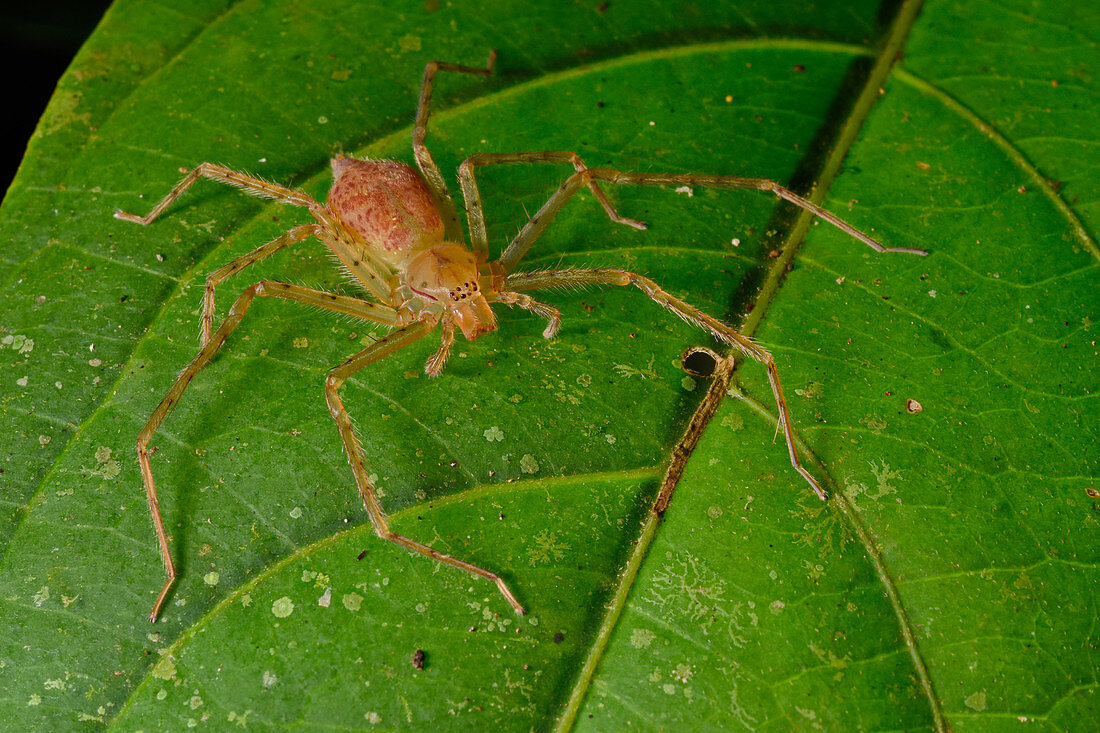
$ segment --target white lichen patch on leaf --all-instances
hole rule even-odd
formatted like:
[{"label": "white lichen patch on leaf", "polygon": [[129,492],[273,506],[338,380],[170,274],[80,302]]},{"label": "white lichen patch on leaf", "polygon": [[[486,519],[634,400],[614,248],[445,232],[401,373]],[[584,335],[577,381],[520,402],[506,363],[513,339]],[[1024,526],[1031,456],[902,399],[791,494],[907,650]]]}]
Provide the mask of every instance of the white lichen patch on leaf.
[{"label": "white lichen patch on leaf", "polygon": [[966,697],[964,703],[968,708],[979,712],[986,709],[987,699],[985,691],[976,692]]},{"label": "white lichen patch on leaf", "polygon": [[656,635],[653,631],[646,629],[641,629],[637,628],[632,631],[630,639],[630,645],[638,649],[646,649],[656,639]]},{"label": "white lichen patch on leaf", "polygon": [[176,675],[177,671],[175,666],[173,657],[170,655],[164,655],[152,669],[151,674],[158,679],[167,680],[173,679]]},{"label": "white lichen patch on leaf", "polygon": [[734,645],[740,647],[744,645],[742,622],[744,618],[743,604],[726,598],[727,583],[702,559],[688,552],[675,553],[667,552],[665,561],[654,575],[652,584],[648,587],[642,598],[642,602],[654,607],[656,617],[697,625],[708,636],[716,625],[726,631]]},{"label": "white lichen patch on leaf", "polygon": [[870,468],[876,479],[878,493],[871,498],[880,498],[888,494],[898,493],[896,489],[890,482],[893,480],[901,480],[901,473],[891,470],[889,466],[884,460],[880,460],[880,464],[878,468],[873,461],[869,463]]},{"label": "white lichen patch on leaf", "polygon": [[806,572],[808,579],[815,582],[821,579],[825,575],[824,568],[821,564],[815,564],[808,560],[802,560],[802,565]]},{"label": "white lichen patch on leaf", "polygon": [[859,423],[865,426],[876,433],[880,433],[887,428],[887,420],[876,414],[872,414],[859,419]]},{"label": "white lichen patch on leaf", "polygon": [[492,631],[507,632],[512,623],[512,619],[508,617],[495,612],[488,598],[484,598],[481,602],[471,601],[466,604],[474,613],[480,617],[480,622],[471,627],[471,631],[476,630],[483,633]]},{"label": "white lichen patch on leaf", "polygon": [[248,717],[252,712],[251,708],[242,714],[239,714],[234,711],[230,711],[227,716],[227,721],[234,723],[241,728],[246,728],[248,723]]},{"label": "white lichen patch on leaf", "polygon": [[271,611],[273,615],[279,618],[284,618],[288,617],[293,613],[295,606],[292,600],[288,596],[283,596],[273,602]]},{"label": "white lichen patch on leaf", "polygon": [[659,375],[656,372],[654,364],[655,359],[652,356],[644,368],[639,368],[631,364],[619,363],[613,364],[613,369],[621,376],[625,378],[634,377],[638,377],[644,380],[653,379],[657,379]]},{"label": "white lichen patch on leaf", "polygon": [[499,442],[504,440],[504,432],[497,426],[494,426],[483,431],[484,438],[489,442]]},{"label": "white lichen patch on leaf", "polygon": [[566,551],[570,549],[569,545],[558,540],[556,534],[548,530],[543,530],[533,538],[533,545],[528,551],[529,564],[533,567],[539,564],[550,564],[556,560],[562,560]]},{"label": "white lichen patch on leaf", "polygon": [[805,387],[801,388],[797,388],[794,390],[796,394],[806,399],[818,399],[822,397],[824,393],[824,385],[820,382],[812,381],[807,383]]},{"label": "white lichen patch on leaf", "polygon": [[724,416],[720,422],[720,425],[735,431],[740,430],[744,428],[744,418],[739,414],[735,412],[731,412]]},{"label": "white lichen patch on leaf", "polygon": [[97,464],[95,469],[86,469],[90,475],[98,476],[107,479],[112,479],[118,476],[121,471],[120,463],[112,458],[112,449],[105,446],[101,446],[96,449],[94,456]]},{"label": "white lichen patch on leaf", "polygon": [[871,490],[868,484],[855,481],[853,477],[845,477],[844,482],[844,492],[855,509],[862,510],[863,508],[858,505],[857,498],[862,497],[876,502],[888,495],[897,493],[897,489],[892,482],[902,478],[900,472],[892,470],[884,460],[880,460],[878,464],[872,461],[868,464],[874,477],[875,489]]},{"label": "white lichen patch on leaf", "polygon": [[828,650],[812,642],[808,645],[811,651],[823,664],[835,669],[840,670],[847,668],[851,660],[850,654],[843,657],[837,656],[832,650]]},{"label": "white lichen patch on leaf", "polygon": [[540,466],[535,457],[529,454],[526,454],[520,458],[520,462],[521,472],[528,474],[533,474],[539,471]]},{"label": "white lichen patch on leaf", "polygon": [[0,349],[5,348],[10,348],[18,354],[23,354],[31,352],[35,345],[33,339],[28,338],[22,334],[7,334],[0,338]]},{"label": "white lichen patch on leaf", "polygon": [[220,575],[217,571],[212,571],[204,575],[204,583],[212,587],[217,586],[220,580]]},{"label": "white lichen patch on leaf", "polygon": [[345,594],[342,598],[342,602],[345,608],[350,611],[355,612],[359,611],[362,606],[363,597],[356,593],[353,592]]}]

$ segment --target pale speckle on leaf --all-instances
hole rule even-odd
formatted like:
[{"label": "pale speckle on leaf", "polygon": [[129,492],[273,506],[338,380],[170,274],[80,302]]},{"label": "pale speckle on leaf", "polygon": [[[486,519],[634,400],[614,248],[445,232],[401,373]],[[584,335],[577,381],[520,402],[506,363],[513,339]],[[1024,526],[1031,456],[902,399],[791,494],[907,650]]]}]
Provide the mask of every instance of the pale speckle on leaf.
[{"label": "pale speckle on leaf", "polygon": [[722,426],[735,431],[740,430],[744,428],[744,420],[742,416],[734,412],[731,412],[723,417],[720,423]]},{"label": "pale speckle on leaf", "polygon": [[531,454],[525,454],[520,461],[520,465],[522,473],[532,474],[538,472],[540,468],[538,461]]},{"label": "pale speckle on leaf", "polygon": [[987,697],[986,699],[986,694],[983,690],[982,692],[976,692],[966,697],[964,702],[967,707],[975,711],[982,711],[986,709]]},{"label": "pale speckle on leaf", "polygon": [[164,655],[152,669],[152,675],[159,679],[166,680],[170,680],[174,678],[177,672],[173,658],[169,655]]},{"label": "pale speckle on leaf", "polygon": [[632,631],[630,639],[630,645],[638,649],[646,649],[655,640],[656,635],[652,630],[636,628]]},{"label": "pale speckle on leaf", "polygon": [[285,596],[274,601],[272,605],[272,613],[278,618],[285,618],[290,616],[293,612],[295,608],[293,601],[289,597]]}]

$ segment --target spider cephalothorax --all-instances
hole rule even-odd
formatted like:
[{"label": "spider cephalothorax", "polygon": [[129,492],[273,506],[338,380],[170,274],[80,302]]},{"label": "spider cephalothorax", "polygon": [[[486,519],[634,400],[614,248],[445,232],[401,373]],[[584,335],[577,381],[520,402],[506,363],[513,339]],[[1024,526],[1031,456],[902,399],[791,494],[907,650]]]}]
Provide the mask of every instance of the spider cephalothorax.
[{"label": "spider cephalothorax", "polygon": [[[525,291],[598,285],[634,286],[663,307],[765,365],[792,464],[822,500],[827,494],[800,462],[776,365],[770,353],[731,327],[670,294],[642,275],[613,268],[572,268],[524,273],[515,271],[518,264],[567,200],[582,188],[588,188],[612,221],[644,230],[645,224],[618,214],[597,183],[756,189],[774,194],[827,221],[880,252],[926,253],[918,249],[886,248],[812,202],[769,180],[731,176],[623,172],[607,168],[589,169],[575,152],[485,153],[471,156],[458,168],[471,240],[467,248],[454,200],[424,144],[433,77],[441,69],[488,76],[494,64],[495,52],[484,69],[432,62],[426,67],[413,134],[413,150],[420,173],[405,163],[338,156],[332,160],[334,180],[325,206],[305,193],[207,162],[198,166],[143,218],[117,210],[115,217],[148,225],[200,176],[232,185],[254,195],[309,209],[317,223],[298,226],[210,274],[204,292],[200,351],[183,371],[140,432],[137,442],[139,463],[167,577],[149,617],[155,621],[177,575],[159,509],[147,443],[199,371],[208,364],[244,316],[254,297],[272,297],[303,303],[387,326],[395,330],[335,367],[325,381],[325,400],[338,428],[359,490],[375,531],[381,538],[492,581],[519,614],[525,610],[498,575],[391,531],[369,475],[360,444],[338,390],[351,375],[441,327],[441,345],[424,367],[431,376],[440,374],[454,341],[455,326],[470,340],[498,328],[490,303],[497,302],[530,310],[548,320],[543,335],[551,339],[558,331],[560,311],[531,298]],[[485,220],[474,172],[478,166],[515,163],[569,163],[575,170],[495,260],[490,261]],[[218,328],[214,329],[216,285],[258,261],[311,235],[320,239],[371,298],[362,299],[275,281],[260,281],[241,293]]]},{"label": "spider cephalothorax", "polygon": [[420,297],[445,309],[444,319],[451,319],[467,339],[472,340],[497,329],[497,322],[479,282],[482,277],[474,254],[461,244],[445,243],[426,248],[412,255],[406,263],[405,280],[411,291]]}]

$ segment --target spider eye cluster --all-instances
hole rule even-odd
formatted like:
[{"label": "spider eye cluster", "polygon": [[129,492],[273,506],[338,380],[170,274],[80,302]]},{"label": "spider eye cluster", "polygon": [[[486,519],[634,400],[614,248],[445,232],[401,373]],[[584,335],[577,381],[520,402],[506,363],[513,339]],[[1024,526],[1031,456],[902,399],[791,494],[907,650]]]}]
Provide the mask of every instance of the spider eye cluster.
[{"label": "spider eye cluster", "polygon": [[479,287],[477,281],[468,281],[449,291],[449,294],[453,302],[458,302],[467,298],[472,297],[479,292]]}]

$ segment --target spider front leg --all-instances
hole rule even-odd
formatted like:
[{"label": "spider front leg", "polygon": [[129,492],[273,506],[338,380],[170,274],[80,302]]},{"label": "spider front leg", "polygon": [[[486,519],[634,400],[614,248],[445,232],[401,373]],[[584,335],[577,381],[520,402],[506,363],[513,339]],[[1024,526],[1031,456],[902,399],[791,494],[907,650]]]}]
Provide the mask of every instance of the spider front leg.
[{"label": "spider front leg", "polygon": [[506,278],[505,285],[509,290],[522,291],[548,288],[575,287],[598,285],[635,286],[657,303],[691,324],[709,331],[720,340],[726,342],[765,366],[772,391],[777,404],[778,422],[784,433],[792,466],[807,481],[819,499],[826,500],[827,494],[820,484],[802,465],[798,457],[787,405],[774,359],[768,351],[734,329],[682,300],[666,292],[650,279],[632,272],[607,268],[544,271],[512,274]]},{"label": "spider front leg", "polygon": [[491,301],[499,302],[533,312],[547,320],[547,325],[542,334],[544,338],[551,339],[555,337],[560,327],[561,314],[558,309],[536,300],[525,294],[516,292],[505,291],[493,294],[490,298]]},{"label": "spider front leg", "polygon": [[[577,153],[570,151],[546,151],[519,153],[486,153],[476,154],[466,159],[459,167],[459,177],[465,205],[473,250],[484,259],[488,260],[488,242],[484,212],[474,171],[477,166],[524,163],[571,163],[577,172],[585,171],[587,167]],[[619,215],[599,186],[594,181],[588,183],[588,187],[611,221],[642,230],[647,228],[646,223]]]},{"label": "spider front leg", "polygon": [[325,394],[330,413],[336,422],[361,496],[373,527],[379,537],[443,563],[492,581],[518,614],[524,614],[525,610],[499,576],[485,569],[438,551],[426,545],[394,532],[389,528],[386,515],[379,501],[369,477],[361,446],[354,431],[351,420],[338,393],[339,389],[351,375],[412,343],[432,330],[434,323],[426,320],[416,322],[397,330],[351,357],[331,372],[325,383]]},{"label": "spider front leg", "polygon": [[255,297],[272,297],[294,301],[388,325],[396,324],[396,312],[391,308],[349,297],[273,281],[262,281],[249,287],[236,299],[223,323],[203,345],[199,352],[182,372],[150,417],[137,438],[138,459],[149,506],[166,572],[168,577],[159,594],[150,613],[150,621],[155,622],[171,587],[178,576],[173,563],[168,539],[159,508],[159,501],[149,459],[148,444],[152,436],[181,398],[192,380],[214,357],[231,333],[240,323]]},{"label": "spider front leg", "polygon": [[878,252],[927,255],[927,251],[905,247],[886,247],[825,209],[769,179],[695,174],[659,174],[628,172],[605,168],[595,168],[576,172],[568,178],[523,228],[505,250],[497,262],[505,274],[512,272],[560,209],[581,187],[589,185],[593,180],[617,184],[656,185],[689,185],[717,188],[758,190],[771,193],[828,222]]}]

